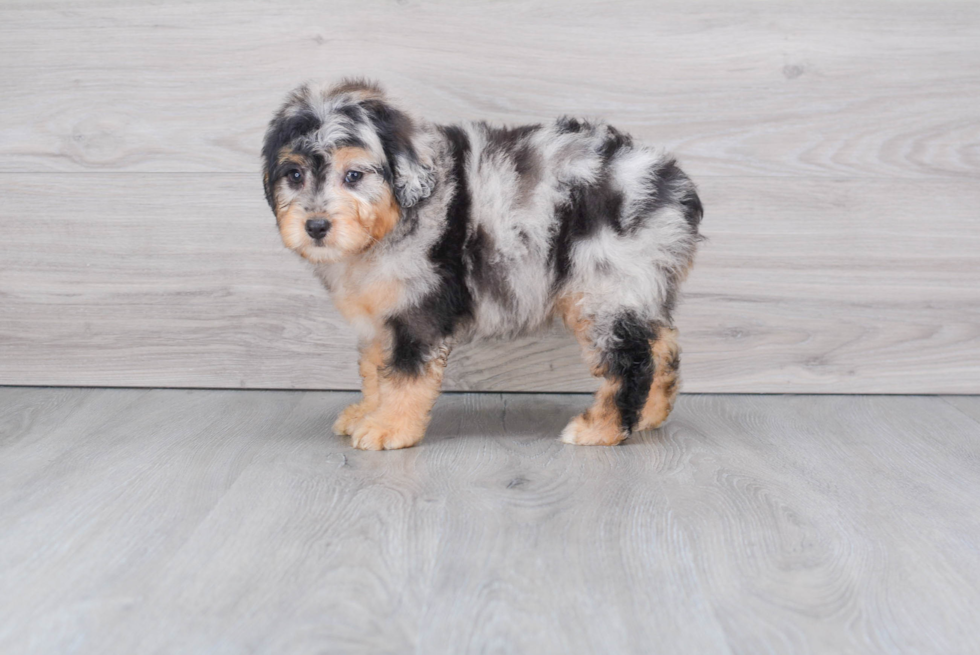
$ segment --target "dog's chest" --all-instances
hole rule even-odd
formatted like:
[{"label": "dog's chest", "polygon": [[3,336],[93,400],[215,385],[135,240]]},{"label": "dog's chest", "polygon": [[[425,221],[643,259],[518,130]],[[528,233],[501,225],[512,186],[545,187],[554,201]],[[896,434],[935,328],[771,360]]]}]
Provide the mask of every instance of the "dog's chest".
[{"label": "dog's chest", "polygon": [[334,302],[343,316],[349,320],[364,318],[380,317],[388,314],[396,307],[402,295],[402,283],[392,280],[384,280],[361,285],[344,286],[334,291]]}]

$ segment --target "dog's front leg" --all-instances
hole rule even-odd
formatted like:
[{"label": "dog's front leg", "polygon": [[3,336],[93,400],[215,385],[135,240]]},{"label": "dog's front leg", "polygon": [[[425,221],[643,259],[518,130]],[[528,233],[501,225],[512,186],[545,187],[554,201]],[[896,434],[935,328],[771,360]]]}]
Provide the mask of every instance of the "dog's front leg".
[{"label": "dog's front leg", "polygon": [[351,433],[353,447],[366,450],[386,450],[410,447],[422,440],[430,419],[430,412],[440,392],[442,380],[450,349],[448,345],[444,344],[435,349],[431,356],[424,361],[417,371],[406,372],[390,366],[379,369],[378,384],[380,399],[378,407],[358,422]]},{"label": "dog's front leg", "polygon": [[352,435],[355,427],[364,417],[376,409],[380,405],[379,384],[379,370],[383,364],[383,353],[381,343],[377,340],[371,340],[360,347],[359,371],[362,381],[362,397],[361,401],[348,406],[340,415],[333,425],[333,431],[338,435]]}]

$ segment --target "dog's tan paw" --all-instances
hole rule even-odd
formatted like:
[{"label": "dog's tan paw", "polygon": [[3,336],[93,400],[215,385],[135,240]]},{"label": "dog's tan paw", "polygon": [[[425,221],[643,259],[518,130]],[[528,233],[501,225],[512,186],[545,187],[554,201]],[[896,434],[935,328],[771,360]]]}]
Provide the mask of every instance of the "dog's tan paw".
[{"label": "dog's tan paw", "polygon": [[610,446],[617,445],[629,435],[627,431],[607,422],[596,422],[588,420],[584,415],[578,415],[564,429],[561,434],[561,441],[568,444],[577,445],[597,445]]},{"label": "dog's tan paw", "polygon": [[661,411],[650,416],[644,416],[640,422],[636,429],[637,431],[652,430],[660,428],[666,421],[671,409],[668,407]]},{"label": "dog's tan paw", "polygon": [[372,409],[364,400],[360,402],[350,405],[343,410],[333,425],[333,431],[336,435],[343,436],[351,436],[356,426]]},{"label": "dog's tan paw", "polygon": [[665,393],[663,389],[655,386],[651,390],[647,401],[642,411],[637,429],[639,431],[659,428],[665,423],[673,408],[674,399],[676,396],[676,391],[672,393]]},{"label": "dog's tan paw", "polygon": [[363,450],[390,450],[411,447],[420,442],[424,434],[419,434],[416,430],[406,429],[404,427],[389,425],[371,416],[367,416],[355,426],[351,434],[353,447]]},{"label": "dog's tan paw", "polygon": [[644,409],[640,419],[639,424],[636,429],[640,431],[660,428],[666,421],[673,408],[672,400],[662,397],[652,399],[647,404]]}]

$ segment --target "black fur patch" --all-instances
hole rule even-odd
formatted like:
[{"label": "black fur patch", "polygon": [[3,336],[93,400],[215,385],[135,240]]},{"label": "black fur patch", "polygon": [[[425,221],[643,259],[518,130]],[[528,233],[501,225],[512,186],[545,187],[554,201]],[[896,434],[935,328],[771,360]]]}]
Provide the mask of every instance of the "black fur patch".
[{"label": "black fur patch", "polygon": [[488,158],[497,155],[503,155],[509,158],[512,162],[518,175],[523,176],[533,173],[540,165],[537,154],[527,141],[527,137],[540,130],[541,126],[537,124],[520,126],[509,128],[493,127],[481,122],[480,126],[486,134],[486,145],[483,151],[483,157]]},{"label": "black fur patch", "polygon": [[646,182],[652,189],[623,222],[634,229],[643,223],[645,218],[670,205],[679,204],[683,209],[684,216],[689,225],[696,230],[703,215],[703,209],[699,198],[689,178],[678,166],[675,159],[669,159],[652,168],[649,172]]},{"label": "black fur patch", "polygon": [[511,156],[514,163],[515,170],[523,185],[527,179],[536,179],[540,177],[541,160],[540,155],[529,143],[524,142],[512,151]]},{"label": "black fur patch", "polygon": [[495,250],[493,239],[482,226],[478,226],[471,234],[465,248],[465,256],[471,278],[476,289],[494,299],[499,303],[509,307],[512,303],[511,291],[504,272],[500,269],[500,263],[493,261],[493,254]]},{"label": "black fur patch", "polygon": [[264,167],[265,193],[267,201],[272,209],[275,209],[273,194],[274,185],[279,176],[285,172],[277,170],[278,157],[282,149],[301,136],[317,130],[321,125],[321,121],[312,111],[304,110],[294,115],[285,116],[281,110],[271,122],[265,136],[262,152]]},{"label": "black fur patch", "polygon": [[518,177],[517,203],[521,204],[525,202],[534,188],[540,181],[542,168],[541,154],[528,142],[528,137],[541,129],[539,124],[524,125],[511,128],[491,126],[485,123],[478,123],[479,127],[484,131],[486,142],[482,157],[488,159],[496,156],[504,157],[511,162]]},{"label": "black fur patch", "polygon": [[455,125],[439,128],[448,141],[453,162],[452,171],[455,187],[448,209],[446,229],[430,250],[429,256],[440,279],[436,289],[424,298],[418,306],[407,311],[403,316],[390,319],[389,324],[394,331],[395,343],[391,366],[399,372],[416,375],[421,371],[427,357],[438,344],[439,340],[451,336],[462,322],[473,317],[473,298],[465,282],[466,268],[464,252],[470,222],[471,198],[466,175],[466,163],[470,150],[469,139],[463,130]]},{"label": "black fur patch", "polygon": [[335,113],[345,116],[355,125],[362,124],[365,120],[365,115],[361,107],[356,104],[347,104],[338,106],[334,110]]},{"label": "black fur patch", "polygon": [[408,319],[413,317],[394,317],[388,320],[388,324],[393,333],[393,344],[390,367],[398,372],[415,376],[422,373],[425,360],[430,350],[429,344],[417,335],[417,330],[412,328],[417,326],[411,325]]},{"label": "black fur patch", "polygon": [[613,327],[613,344],[608,352],[603,353],[602,357],[609,376],[621,381],[620,388],[615,397],[615,401],[621,416],[621,424],[624,430],[631,431],[639,421],[640,414],[648,396],[654,375],[654,366],[651,345],[654,334],[652,327],[640,320],[635,314],[627,312],[617,319]]},{"label": "black fur patch", "polygon": [[676,305],[679,288],[679,282],[676,275],[670,272],[664,271],[667,281],[664,300],[662,307],[663,318],[668,322],[672,321],[672,315]]},{"label": "black fur patch", "polygon": [[608,163],[613,157],[621,151],[631,149],[633,145],[632,137],[630,135],[623,133],[611,126],[606,126],[607,133],[599,149],[599,153],[604,163]]},{"label": "black fur patch", "polygon": [[612,226],[618,233],[622,233],[621,215],[624,198],[622,192],[612,186],[607,169],[603,170],[596,182],[592,184],[574,184],[569,186],[566,198],[555,207],[557,229],[552,239],[549,260],[555,271],[554,287],[558,287],[565,281],[570,273],[571,263],[570,255],[572,247],[576,241],[592,236],[603,226]]},{"label": "black fur patch", "polygon": [[473,306],[471,294],[465,284],[465,265],[463,259],[464,247],[469,229],[471,214],[471,197],[466,170],[466,164],[470,151],[469,139],[464,131],[455,125],[440,128],[448,140],[453,161],[452,174],[455,186],[447,213],[447,228],[431,249],[429,255],[442,279],[440,287],[436,293],[443,297],[439,304],[446,312],[441,321],[445,327],[442,332],[443,336],[449,336],[459,321],[472,316]]},{"label": "black fur patch", "polygon": [[676,202],[682,205],[685,210],[684,214],[687,222],[696,229],[703,215],[703,209],[699,198],[689,178],[677,165],[675,159],[669,159],[655,171],[655,187],[656,195],[663,198],[663,202]]},{"label": "black fur patch", "polygon": [[381,142],[392,182],[392,189],[399,204],[404,209],[413,206],[428,196],[434,183],[434,174],[431,165],[422,163],[412,140],[416,132],[416,128],[409,115],[378,99],[368,99],[361,103]]},{"label": "black fur patch", "polygon": [[525,138],[541,129],[540,124],[532,124],[513,127],[495,127],[482,122],[477,125],[483,130],[486,136],[486,146],[483,152],[488,155],[501,152],[512,153],[521,143]]},{"label": "black fur patch", "polygon": [[696,231],[703,217],[703,206],[699,197],[693,186],[683,194],[680,199],[680,203],[685,209],[684,216],[689,225]]},{"label": "black fur patch", "polygon": [[401,154],[414,162],[418,161],[417,154],[412,144],[411,138],[415,129],[408,115],[380,100],[373,99],[364,101],[361,105],[366,112],[381,142],[387,161],[389,169],[394,172],[397,168],[396,157]]},{"label": "black fur patch", "polygon": [[564,116],[556,120],[556,131],[558,134],[573,133],[577,133],[589,128],[589,124],[585,121],[581,121],[575,118]]}]

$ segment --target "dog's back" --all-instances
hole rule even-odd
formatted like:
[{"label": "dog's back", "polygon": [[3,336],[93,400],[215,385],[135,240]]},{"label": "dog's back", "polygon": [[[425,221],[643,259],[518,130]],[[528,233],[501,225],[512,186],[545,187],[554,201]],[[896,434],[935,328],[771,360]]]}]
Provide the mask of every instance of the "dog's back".
[{"label": "dog's back", "polygon": [[611,319],[628,308],[644,321],[670,324],[678,283],[693,260],[702,208],[693,184],[670,157],[636,143],[627,135],[606,124],[563,118],[549,124],[502,128],[478,122],[461,127],[470,145],[464,169],[471,206],[464,247],[468,285],[474,300],[473,333],[479,337],[510,337],[532,331],[548,320],[557,299],[578,294],[588,313]]}]

